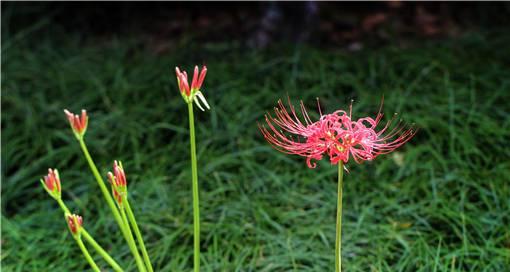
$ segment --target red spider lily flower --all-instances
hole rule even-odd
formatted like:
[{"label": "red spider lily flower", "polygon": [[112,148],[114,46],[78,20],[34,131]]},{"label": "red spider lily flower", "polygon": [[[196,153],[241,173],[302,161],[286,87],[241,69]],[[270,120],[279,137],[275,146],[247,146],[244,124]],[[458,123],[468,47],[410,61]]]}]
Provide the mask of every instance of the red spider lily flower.
[{"label": "red spider lily flower", "polygon": [[87,128],[88,122],[88,116],[86,110],[82,109],[81,113],[81,117],[72,113],[66,109],[64,111],[67,116],[68,119],[72,129],[77,138],[77,139],[81,139],[85,133]]},{"label": "red spider lily flower", "polygon": [[48,175],[44,176],[44,180],[42,179],[41,178],[41,182],[46,191],[50,194],[53,198],[58,199],[61,197],[61,187],[59,175],[58,170],[54,170],[50,168],[49,170],[48,168]]},{"label": "red spider lily flower", "polygon": [[178,84],[181,94],[186,102],[190,103],[194,101],[199,108],[203,111],[205,111],[200,103],[200,100],[208,110],[210,107],[201,91],[200,90],[206,75],[207,71],[206,65],[202,67],[200,72],[198,66],[195,66],[194,71],[193,78],[191,84],[191,89],[188,81],[188,77],[186,71],[181,72],[178,67],[175,68]]},{"label": "red spider lily flower", "polygon": [[122,163],[120,162],[114,161],[113,170],[113,175],[112,172],[108,172],[108,178],[112,187],[112,192],[114,197],[118,204],[118,205],[122,205],[122,198],[127,196],[127,182],[123,168]]},{"label": "red spider lily flower", "polygon": [[68,226],[70,230],[73,235],[78,235],[81,229],[83,222],[83,220],[81,216],[74,214],[66,214],[66,219]]},{"label": "red spider lily flower", "polygon": [[[328,155],[332,164],[337,164],[340,160],[347,163],[351,155],[357,163],[372,160],[379,155],[388,153],[403,145],[415,135],[417,130],[415,128],[404,125],[400,122],[390,130],[393,118],[378,132],[376,128],[383,116],[381,112],[382,105],[375,119],[367,117],[353,121],[351,117],[352,113],[352,102],[351,104],[349,114],[342,110],[338,110],[331,114],[323,115],[319,107],[320,119],[314,122],[310,119],[302,101],[300,105],[303,122],[299,118],[294,107],[289,100],[290,114],[280,99],[275,110],[275,118],[269,114],[264,115],[269,128],[259,125],[260,130],[267,141],[276,149],[284,153],[300,155],[307,158],[307,164],[309,168],[315,168],[316,164],[311,160],[321,160],[324,154]],[[285,132],[292,135],[287,136]]]}]

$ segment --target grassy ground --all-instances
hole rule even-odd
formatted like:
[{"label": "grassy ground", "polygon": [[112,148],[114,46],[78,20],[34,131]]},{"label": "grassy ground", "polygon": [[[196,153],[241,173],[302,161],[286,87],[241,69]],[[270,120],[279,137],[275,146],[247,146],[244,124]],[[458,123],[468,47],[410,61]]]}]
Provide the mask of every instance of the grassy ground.
[{"label": "grassy ground", "polygon": [[[100,243],[131,272],[136,267],[69,128],[62,110],[66,108],[75,111],[86,108],[91,115],[86,138],[91,152],[103,175],[109,170],[114,159],[122,159],[128,176],[131,199],[157,271],[190,271],[192,259],[192,213],[186,107],[178,93],[172,67],[179,65],[189,69],[193,64],[207,62],[209,72],[204,89],[212,110],[197,114],[197,133],[202,224],[202,271],[331,271],[333,266],[336,190],[336,167],[323,160],[316,169],[307,169],[304,159],[278,153],[263,141],[256,124],[278,99],[289,95],[296,102],[302,98],[315,113],[315,96],[320,98],[325,112],[347,107],[351,98],[355,99],[354,115],[359,117],[376,112],[383,93],[386,113],[400,112],[403,119],[415,123],[421,128],[419,134],[400,151],[363,165],[349,164],[350,173],[345,178],[343,245],[345,271],[510,271],[510,106],[509,35],[500,32],[468,34],[457,40],[425,42],[407,49],[388,47],[351,53],[298,46],[275,46],[263,51],[250,51],[220,43],[191,45],[184,42],[166,54],[156,57],[132,39],[122,38],[107,42],[84,42],[77,36],[52,36],[33,38],[34,32],[24,32],[2,40],[2,271],[80,271],[88,268],[69,233],[57,205],[37,183],[48,167],[58,168],[61,173],[64,199],[74,211],[84,216],[84,224]],[[95,256],[103,268],[107,266]]]}]

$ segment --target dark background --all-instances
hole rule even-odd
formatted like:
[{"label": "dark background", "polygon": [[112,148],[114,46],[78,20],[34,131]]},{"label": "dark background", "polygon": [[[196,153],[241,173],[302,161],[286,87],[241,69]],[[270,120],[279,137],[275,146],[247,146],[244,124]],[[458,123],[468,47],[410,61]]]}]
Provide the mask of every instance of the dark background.
[{"label": "dark background", "polygon": [[193,40],[210,42],[227,41],[235,41],[254,48],[262,48],[276,42],[302,42],[323,47],[358,49],[366,44],[373,46],[381,46],[387,44],[403,44],[416,38],[433,39],[456,37],[469,30],[484,28],[501,27],[509,24],[510,3],[504,2],[403,2],[398,1],[366,2],[244,2],[240,3],[226,2],[190,2],[185,4],[177,2],[74,2],[18,3],[2,1],[3,13],[9,21],[8,30],[14,32],[23,29],[39,19],[49,20],[47,27],[41,27],[39,31],[63,31],[81,36],[84,40],[101,37],[111,37],[117,35],[140,35],[148,45],[159,52],[167,50],[175,38],[193,30]]}]

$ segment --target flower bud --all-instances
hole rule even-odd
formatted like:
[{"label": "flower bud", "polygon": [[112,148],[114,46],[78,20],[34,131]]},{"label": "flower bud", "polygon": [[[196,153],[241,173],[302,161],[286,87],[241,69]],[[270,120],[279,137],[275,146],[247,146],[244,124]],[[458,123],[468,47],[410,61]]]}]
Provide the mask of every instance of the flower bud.
[{"label": "flower bud", "polygon": [[45,178],[40,180],[44,188],[48,193],[51,196],[56,199],[60,199],[61,195],[61,187],[59,175],[59,174],[57,169],[50,169],[52,168],[48,169],[48,175],[43,177]]},{"label": "flower bud", "polygon": [[81,116],[72,113],[66,109],[64,111],[68,119],[72,129],[75,135],[78,140],[82,139],[86,131],[88,123],[88,116],[86,110],[82,109],[81,114]]},{"label": "flower bud", "polygon": [[66,214],[66,219],[69,229],[73,235],[74,236],[79,235],[83,222],[83,220],[81,216],[74,214]]},{"label": "flower bud", "polygon": [[110,183],[112,187],[112,193],[119,206],[122,206],[122,201],[123,197],[127,197],[127,182],[124,170],[123,171],[122,163],[119,161],[114,161],[113,170],[113,174],[112,172],[108,172],[107,176]]}]

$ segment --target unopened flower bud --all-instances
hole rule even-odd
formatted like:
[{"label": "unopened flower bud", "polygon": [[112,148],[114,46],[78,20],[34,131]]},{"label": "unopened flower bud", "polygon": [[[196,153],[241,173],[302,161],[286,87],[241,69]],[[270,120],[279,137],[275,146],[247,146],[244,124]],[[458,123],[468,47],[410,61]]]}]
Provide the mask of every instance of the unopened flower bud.
[{"label": "unopened flower bud", "polygon": [[110,183],[112,187],[112,193],[119,206],[122,206],[122,201],[123,197],[127,197],[127,182],[124,170],[123,171],[122,163],[119,161],[114,161],[113,170],[113,174],[112,172],[108,172],[107,176]]},{"label": "unopened flower bud", "polygon": [[72,129],[75,135],[78,140],[82,139],[86,131],[88,123],[88,116],[86,110],[82,109],[81,114],[81,116],[72,113],[66,109],[64,111],[68,119]]},{"label": "unopened flower bud", "polygon": [[58,170],[54,169],[54,170],[50,168],[49,170],[48,168],[48,175],[43,177],[45,178],[40,180],[44,188],[50,195],[51,196],[56,199],[60,199],[61,195],[61,187],[59,175]]},{"label": "unopened flower bud", "polygon": [[74,236],[79,235],[83,222],[83,220],[81,216],[74,214],[66,214],[66,219],[69,229]]}]

